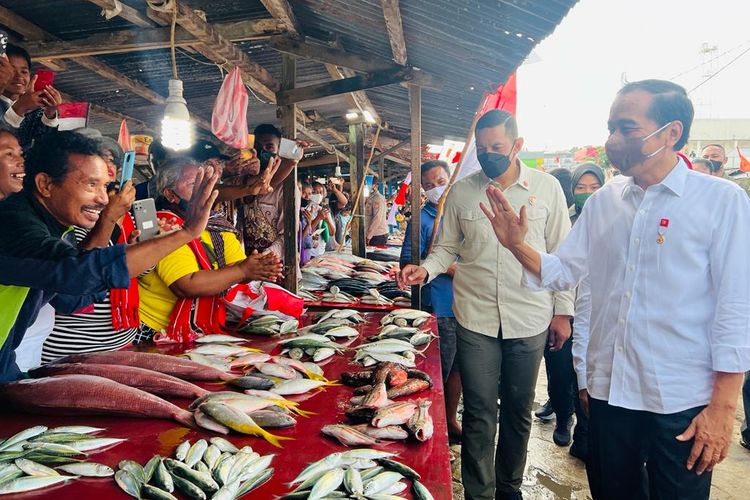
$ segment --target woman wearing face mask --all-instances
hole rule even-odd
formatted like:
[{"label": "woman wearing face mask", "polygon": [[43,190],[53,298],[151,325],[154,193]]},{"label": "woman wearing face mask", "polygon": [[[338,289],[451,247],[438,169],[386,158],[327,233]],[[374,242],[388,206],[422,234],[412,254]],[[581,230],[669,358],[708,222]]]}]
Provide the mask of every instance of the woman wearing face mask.
[{"label": "woman wearing face mask", "polygon": [[582,211],[585,203],[591,195],[603,186],[605,182],[605,178],[603,170],[597,164],[590,162],[586,162],[576,166],[573,173],[572,178],[573,195],[575,206],[575,213],[571,218],[571,223],[575,223]]}]

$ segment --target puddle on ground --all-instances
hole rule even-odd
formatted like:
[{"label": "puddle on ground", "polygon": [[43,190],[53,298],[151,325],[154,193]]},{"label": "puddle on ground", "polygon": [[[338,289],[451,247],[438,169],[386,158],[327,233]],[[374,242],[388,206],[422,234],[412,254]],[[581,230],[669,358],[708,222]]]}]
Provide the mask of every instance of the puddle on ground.
[{"label": "puddle on ground", "polygon": [[530,465],[525,476],[522,489],[525,499],[534,500],[583,500],[588,498],[577,485],[563,483],[558,479],[543,470]]}]

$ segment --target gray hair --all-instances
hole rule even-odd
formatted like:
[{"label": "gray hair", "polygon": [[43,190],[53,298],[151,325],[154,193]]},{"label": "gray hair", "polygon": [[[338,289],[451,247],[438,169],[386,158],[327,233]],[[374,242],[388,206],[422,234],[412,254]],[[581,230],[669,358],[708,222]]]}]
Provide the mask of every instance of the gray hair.
[{"label": "gray hair", "polygon": [[161,165],[157,174],[157,191],[161,196],[166,189],[175,189],[175,188],[181,177],[185,168],[193,166],[197,168],[200,166],[198,162],[189,158],[184,157],[171,159]]}]

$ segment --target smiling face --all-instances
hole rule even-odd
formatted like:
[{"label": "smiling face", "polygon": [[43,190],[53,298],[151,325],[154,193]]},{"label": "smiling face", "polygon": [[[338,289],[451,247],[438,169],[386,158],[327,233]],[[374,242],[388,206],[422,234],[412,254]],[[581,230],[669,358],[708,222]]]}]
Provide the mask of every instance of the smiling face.
[{"label": "smiling face", "polygon": [[424,173],[421,177],[422,188],[426,191],[429,191],[436,187],[448,185],[450,178],[445,169],[440,166],[436,166]]},{"label": "smiling face", "polygon": [[13,193],[21,191],[23,179],[25,175],[24,162],[22,154],[22,150],[16,138],[10,133],[5,132],[0,134],[0,200],[5,198]]},{"label": "smiling face", "polygon": [[100,156],[71,153],[68,157],[68,171],[61,183],[55,183],[47,173],[40,173],[36,175],[35,182],[37,194],[41,202],[49,211],[57,221],[66,226],[76,225],[83,228],[90,229],[95,225],[99,218],[100,212],[104,209],[108,202],[106,187],[109,181],[108,169],[106,163]]},{"label": "smiling face", "polygon": [[17,55],[11,55],[7,58],[15,70],[14,76],[10,83],[4,90],[3,94],[12,99],[17,99],[21,94],[25,93],[29,85],[31,77],[30,69],[25,58]]}]

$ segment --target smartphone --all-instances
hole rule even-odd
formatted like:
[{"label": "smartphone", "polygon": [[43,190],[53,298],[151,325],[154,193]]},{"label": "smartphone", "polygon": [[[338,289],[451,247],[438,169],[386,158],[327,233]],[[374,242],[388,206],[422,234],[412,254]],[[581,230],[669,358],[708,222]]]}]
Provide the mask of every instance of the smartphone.
[{"label": "smartphone", "polygon": [[48,86],[53,85],[55,77],[54,71],[41,69],[36,72],[36,79],[33,90],[36,92],[43,90]]},{"label": "smartphone", "polygon": [[6,54],[6,50],[8,41],[8,35],[6,31],[0,30],[0,56],[4,56]]},{"label": "smartphone", "polygon": [[127,181],[132,179],[134,167],[135,155],[135,151],[129,151],[124,154],[121,172],[120,189],[122,189]]},{"label": "smartphone", "polygon": [[133,203],[132,208],[135,221],[136,229],[140,231],[139,241],[144,241],[152,238],[159,233],[159,228],[154,198],[146,198],[148,199],[138,200]]}]

